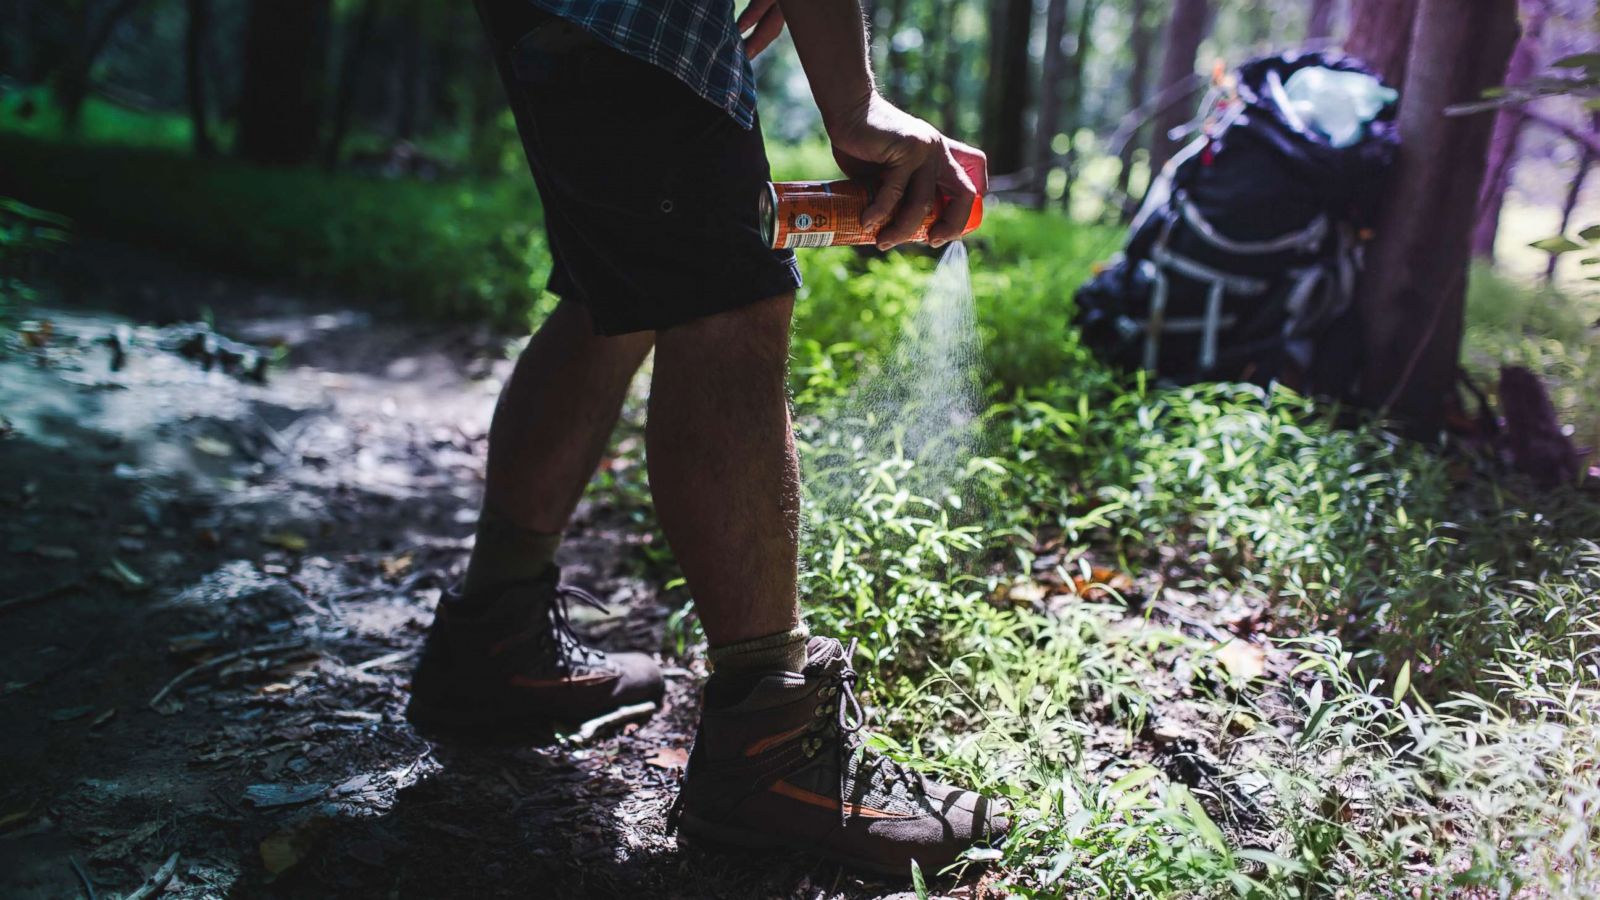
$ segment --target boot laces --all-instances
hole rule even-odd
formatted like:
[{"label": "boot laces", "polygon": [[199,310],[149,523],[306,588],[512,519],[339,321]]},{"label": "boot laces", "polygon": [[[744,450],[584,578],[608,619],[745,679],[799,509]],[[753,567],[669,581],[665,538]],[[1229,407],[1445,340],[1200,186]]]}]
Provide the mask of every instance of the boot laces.
[{"label": "boot laces", "polygon": [[[861,734],[866,725],[866,716],[854,690],[859,675],[852,665],[858,643],[858,639],[852,639],[845,654],[844,661],[823,689],[824,697],[835,695],[838,702],[831,711],[825,703],[818,707],[819,718],[823,721],[822,730],[835,736],[838,761],[841,826],[848,820],[847,795],[850,757],[860,754],[857,769],[859,783],[862,774],[870,779],[874,774],[881,775],[888,783],[901,782],[920,793],[926,789],[921,773],[867,748]],[[825,739],[819,735],[808,745],[808,755],[814,755]],[[831,722],[821,718],[831,713]]]},{"label": "boot laces", "polygon": [[569,669],[575,666],[594,666],[604,663],[604,653],[584,644],[573,629],[570,617],[570,604],[575,602],[603,613],[609,613],[608,607],[590,592],[574,585],[562,584],[556,588],[556,596],[550,607],[550,616],[558,664]]}]

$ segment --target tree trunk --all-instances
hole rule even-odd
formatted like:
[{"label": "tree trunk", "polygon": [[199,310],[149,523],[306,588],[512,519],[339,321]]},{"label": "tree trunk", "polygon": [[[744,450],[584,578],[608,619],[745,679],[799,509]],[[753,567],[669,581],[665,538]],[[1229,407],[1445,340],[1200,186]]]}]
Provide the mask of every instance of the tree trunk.
[{"label": "tree trunk", "polygon": [[423,91],[422,76],[423,61],[422,0],[408,0],[401,10],[399,56],[393,75],[396,80],[393,138],[408,142],[418,133]]},{"label": "tree trunk", "polygon": [[991,171],[997,174],[1016,173],[1026,164],[1026,112],[1030,98],[1028,45],[1031,33],[1033,8],[1031,0],[994,0],[990,34],[989,67],[986,89],[984,143]]},{"label": "tree trunk", "polygon": [[958,21],[963,0],[941,0],[947,9],[945,33],[934,36],[942,46],[941,61],[938,70],[933,76],[941,86],[941,96],[939,102],[939,117],[942,132],[954,136],[959,132],[959,91],[962,80],[963,59],[953,33],[954,23]]},{"label": "tree trunk", "polygon": [[1344,47],[1350,54],[1365,62],[1391,86],[1402,86],[1405,82],[1407,62],[1418,0],[1352,0],[1351,27]]},{"label": "tree trunk", "polygon": [[1418,0],[1399,114],[1401,154],[1357,294],[1366,330],[1363,400],[1395,416],[1419,437],[1435,437],[1454,388],[1460,350],[1472,226],[1494,119],[1489,115],[1445,116],[1446,107],[1480,99],[1485,90],[1502,83],[1517,33],[1516,0]]},{"label": "tree trunk", "polygon": [[244,159],[265,164],[301,164],[315,159],[321,143],[319,137],[326,65],[329,0],[252,0],[246,27],[245,48],[245,69],[240,90],[237,153]]},{"label": "tree trunk", "polygon": [[58,107],[62,110],[64,127],[70,132],[76,131],[81,119],[82,108],[91,90],[94,65],[115,33],[117,26],[141,4],[144,0],[119,0],[95,23],[92,14],[92,5],[86,2],[81,5],[82,42],[68,51],[67,58],[57,75],[53,91]]},{"label": "tree trunk", "polygon": [[1076,180],[1078,157],[1075,138],[1082,125],[1084,102],[1083,75],[1091,44],[1093,20],[1100,0],[1081,0],[1074,49],[1069,57],[1065,76],[1068,90],[1066,109],[1067,133],[1072,140],[1067,149],[1065,167],[1067,177],[1060,202],[1064,211],[1070,212],[1074,185]]},{"label": "tree trunk", "polygon": [[905,108],[906,98],[905,54],[896,47],[896,35],[905,25],[905,19],[907,0],[889,0],[888,13],[888,20],[885,26],[886,46],[886,83],[889,100],[898,107]]},{"label": "tree trunk", "polygon": [[204,50],[210,26],[209,0],[187,0],[187,16],[185,46],[185,67],[186,97],[191,125],[193,150],[198,157],[208,158],[215,154],[215,146],[209,131],[209,118],[205,83]]},{"label": "tree trunk", "polygon": [[1049,0],[1046,13],[1045,42],[1042,61],[1037,123],[1031,165],[1033,169],[1033,190],[1038,207],[1046,203],[1049,174],[1054,167],[1053,141],[1060,128],[1063,79],[1065,72],[1065,54],[1063,48],[1067,16],[1067,0]]},{"label": "tree trunk", "polygon": [[347,39],[335,96],[330,135],[323,153],[323,164],[331,169],[337,166],[349,128],[351,114],[364,61],[375,31],[382,0],[363,0],[355,23]]},{"label": "tree trunk", "polygon": [[[1526,120],[1520,105],[1507,105],[1497,112],[1490,142],[1486,175],[1482,186],[1471,252],[1474,257],[1493,263],[1495,243],[1505,196],[1509,187],[1519,138]],[[1524,31],[1516,46],[1507,69],[1504,84],[1520,85],[1534,76],[1540,61],[1540,50],[1548,9],[1543,0],[1533,0],[1524,4],[1529,11],[1524,20]]]},{"label": "tree trunk", "polygon": [[[1209,0],[1175,0],[1168,27],[1165,52],[1157,89],[1164,95],[1171,91],[1181,91],[1181,85],[1194,78],[1199,46],[1205,35],[1210,15]],[[1186,93],[1181,96],[1163,96],[1168,102],[1154,115],[1155,129],[1151,142],[1151,167],[1152,177],[1161,170],[1178,148],[1168,133],[1189,121],[1194,111]]]},{"label": "tree trunk", "polygon": [[953,41],[951,37],[953,14],[953,4],[947,0],[932,0],[930,23],[924,32],[922,75],[917,105],[919,115],[930,120],[938,119],[942,107],[942,93],[945,83],[941,69],[949,60]]},{"label": "tree trunk", "polygon": [[[1580,151],[1579,167],[1564,202],[1560,224],[1557,234],[1566,234],[1579,201],[1587,178],[1593,166],[1600,161],[1600,154],[1586,144]],[[1561,255],[1551,254],[1548,259],[1545,274],[1545,283],[1553,283]],[[1591,114],[1590,127],[1591,133],[1600,136],[1600,112]]]},{"label": "tree trunk", "polygon": [[[1146,102],[1147,84],[1151,46],[1151,31],[1147,18],[1148,0],[1131,0],[1129,11],[1130,23],[1129,39],[1132,57],[1128,80],[1128,110],[1137,110]],[[1119,172],[1115,196],[1121,198],[1123,219],[1131,218],[1134,204],[1130,195],[1131,177],[1135,154],[1141,145],[1146,129],[1141,125],[1129,136],[1119,151]]]},{"label": "tree trunk", "polygon": [[1334,18],[1336,10],[1335,0],[1312,0],[1308,20],[1306,35],[1307,43],[1325,43],[1332,38],[1334,30]]}]

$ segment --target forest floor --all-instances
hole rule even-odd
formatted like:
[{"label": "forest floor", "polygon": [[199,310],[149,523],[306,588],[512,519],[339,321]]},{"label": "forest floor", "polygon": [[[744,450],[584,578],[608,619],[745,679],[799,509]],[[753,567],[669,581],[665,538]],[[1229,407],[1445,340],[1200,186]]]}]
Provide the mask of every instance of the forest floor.
[{"label": "forest floor", "polygon": [[[437,328],[378,318],[331,301],[207,275],[115,245],[84,242],[67,258],[62,284],[30,318],[50,322],[0,361],[0,772],[0,895],[30,897],[128,893],[177,853],[166,896],[864,897],[896,895],[908,886],[864,880],[805,857],[733,858],[680,852],[662,824],[693,729],[700,664],[669,660],[666,704],[655,716],[575,746],[558,737],[503,747],[433,742],[415,733],[402,716],[412,664],[437,600],[463,567],[478,503],[488,417],[506,370],[505,338],[475,327]],[[632,525],[637,513],[586,502],[563,550],[567,577],[593,589],[612,609],[580,620],[579,627],[603,647],[660,650],[671,605],[640,551],[653,537]],[[204,316],[222,336],[288,349],[261,383],[199,364],[177,350]],[[972,897],[986,892],[972,880],[948,889]]]}]

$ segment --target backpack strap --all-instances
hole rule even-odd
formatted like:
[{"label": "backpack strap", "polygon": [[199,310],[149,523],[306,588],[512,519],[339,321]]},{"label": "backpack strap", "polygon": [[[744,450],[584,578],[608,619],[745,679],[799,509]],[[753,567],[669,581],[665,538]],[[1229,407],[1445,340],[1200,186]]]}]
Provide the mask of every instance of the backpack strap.
[{"label": "backpack strap", "polygon": [[1224,236],[1204,216],[1183,190],[1176,190],[1173,196],[1173,203],[1186,223],[1206,241],[1222,251],[1238,255],[1267,255],[1290,251],[1306,253],[1316,252],[1322,245],[1330,231],[1330,222],[1326,213],[1319,213],[1305,228],[1265,241],[1237,241]]}]

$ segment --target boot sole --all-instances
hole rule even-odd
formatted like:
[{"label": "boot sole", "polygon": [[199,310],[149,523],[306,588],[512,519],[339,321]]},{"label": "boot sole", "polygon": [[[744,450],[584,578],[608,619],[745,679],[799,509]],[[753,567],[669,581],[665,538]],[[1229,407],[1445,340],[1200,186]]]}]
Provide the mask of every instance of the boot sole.
[{"label": "boot sole", "polygon": [[860,858],[815,844],[789,840],[743,828],[728,827],[707,822],[685,812],[678,823],[677,843],[681,850],[704,850],[726,853],[754,850],[786,852],[813,855],[852,869],[886,877],[907,880],[911,878],[909,866],[890,865]]}]

